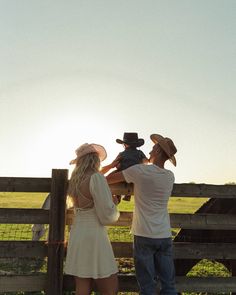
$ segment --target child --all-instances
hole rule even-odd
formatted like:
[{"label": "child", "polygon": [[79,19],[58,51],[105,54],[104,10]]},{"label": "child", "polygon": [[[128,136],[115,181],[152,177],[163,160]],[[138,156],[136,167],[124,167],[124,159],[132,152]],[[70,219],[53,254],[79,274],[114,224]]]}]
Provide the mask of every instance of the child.
[{"label": "child", "polygon": [[[138,138],[138,134],[136,133],[124,133],[123,138],[123,140],[119,139],[116,139],[116,143],[123,144],[125,149],[124,151],[119,153],[115,160],[113,162],[117,160],[119,161],[116,167],[116,170],[111,173],[117,173],[115,172],[121,171],[133,165],[138,164],[144,163],[148,162],[148,160],[144,153],[140,150],[136,149],[139,147],[143,145],[144,143],[144,139]],[[130,195],[127,195],[122,199],[126,201],[130,201]],[[109,165],[105,167],[109,167],[111,165]],[[107,172],[109,169],[105,171]]]}]

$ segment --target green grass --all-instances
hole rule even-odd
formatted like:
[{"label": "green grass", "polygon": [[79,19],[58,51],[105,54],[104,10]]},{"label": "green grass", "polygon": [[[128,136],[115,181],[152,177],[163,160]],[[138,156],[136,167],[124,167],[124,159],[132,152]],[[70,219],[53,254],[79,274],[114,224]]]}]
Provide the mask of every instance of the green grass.
[{"label": "green grass", "polygon": [[[41,208],[42,205],[48,193],[20,193],[0,192],[0,208]],[[1,224],[0,227],[0,240],[31,240],[32,238],[31,225],[23,225]],[[203,198],[180,198],[174,197],[170,199],[169,208],[170,213],[174,212],[179,213],[192,213],[196,211],[207,199]],[[109,236],[112,241],[132,241],[132,236],[130,233],[130,227],[109,227],[108,232],[109,232]],[[119,211],[133,211],[134,207],[134,201],[132,197],[130,202],[122,201],[118,206]],[[174,236],[178,233],[179,229],[172,229],[173,235]],[[41,239],[46,239],[46,234],[45,236]]]},{"label": "green grass", "polygon": [[177,197],[172,197],[169,202],[169,204],[168,209],[170,213],[193,213],[203,205],[208,199],[206,198],[193,198],[187,197],[183,198]]},{"label": "green grass", "polygon": [[0,208],[41,208],[42,205],[45,199],[48,194],[46,193],[24,193],[20,192],[20,193],[0,192]]},{"label": "green grass", "polygon": [[[177,197],[171,197],[169,202],[168,209],[170,213],[193,213],[204,203],[209,199],[206,198],[191,198],[187,197],[183,198]],[[122,202],[118,205],[118,209],[122,211],[133,211],[134,205],[134,201],[132,197],[130,202],[124,201],[120,201]]]},{"label": "green grass", "polygon": [[[41,208],[42,205],[48,193],[22,193],[0,192],[0,208]],[[203,203],[208,200],[205,198],[188,198],[172,197],[169,202],[169,212],[182,213],[192,213],[196,211]],[[125,201],[121,201],[121,202],[118,206],[119,210],[124,211],[133,211],[134,205],[133,197],[130,202]]]}]

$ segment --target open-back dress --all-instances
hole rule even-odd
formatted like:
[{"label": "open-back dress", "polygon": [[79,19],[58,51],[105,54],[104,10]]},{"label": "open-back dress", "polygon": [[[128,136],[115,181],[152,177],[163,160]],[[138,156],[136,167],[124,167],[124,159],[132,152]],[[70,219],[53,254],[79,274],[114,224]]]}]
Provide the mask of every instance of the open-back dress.
[{"label": "open-back dress", "polygon": [[91,278],[96,279],[109,277],[109,276],[118,272],[117,264],[115,260],[113,251],[110,243],[105,225],[110,224],[118,220],[119,214],[114,203],[113,202],[111,193],[105,177],[99,173],[95,173],[90,177],[89,186],[90,192],[93,198],[90,208],[75,208],[75,215],[73,224],[71,228],[67,251],[65,267],[65,273],[71,275],[83,278]]}]

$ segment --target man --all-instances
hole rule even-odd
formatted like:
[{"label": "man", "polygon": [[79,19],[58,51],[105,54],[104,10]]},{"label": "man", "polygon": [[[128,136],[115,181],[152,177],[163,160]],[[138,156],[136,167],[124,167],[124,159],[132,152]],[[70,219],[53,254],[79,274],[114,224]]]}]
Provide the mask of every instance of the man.
[{"label": "man", "polygon": [[126,181],[134,184],[134,203],[135,205],[131,231],[134,235],[134,259],[136,272],[136,276],[140,290],[140,295],[149,295],[156,294],[157,280],[159,278],[161,285],[161,294],[166,295],[170,295],[177,294],[175,287],[175,273],[172,252],[172,243],[170,222],[167,208],[169,199],[171,194],[174,182],[174,175],[171,171],[164,168],[165,162],[169,159],[176,167],[176,160],[174,155],[177,150],[172,140],[157,134],[152,134],[150,137],[154,144],[149,160],[150,165],[140,164],[135,165],[124,170],[108,176],[107,179],[109,184]]}]

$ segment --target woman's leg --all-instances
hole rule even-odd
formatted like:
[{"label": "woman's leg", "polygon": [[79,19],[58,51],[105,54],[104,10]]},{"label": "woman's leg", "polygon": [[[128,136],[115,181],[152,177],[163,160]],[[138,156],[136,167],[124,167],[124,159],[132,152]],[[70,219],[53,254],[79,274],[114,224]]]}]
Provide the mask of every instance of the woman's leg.
[{"label": "woman's leg", "polygon": [[85,278],[75,277],[76,287],[76,295],[90,295],[92,290],[92,279],[88,278]]},{"label": "woman's leg", "polygon": [[97,279],[96,278],[95,282],[99,292],[103,295],[116,295],[118,292],[118,279],[117,274],[114,274],[107,278]]}]

